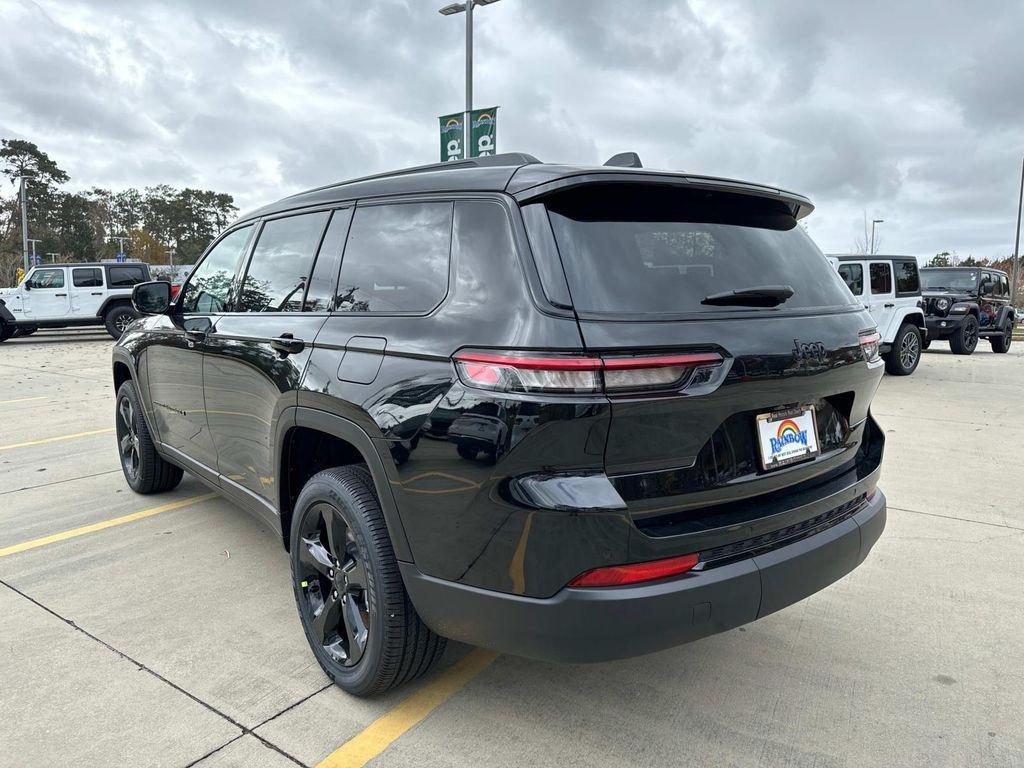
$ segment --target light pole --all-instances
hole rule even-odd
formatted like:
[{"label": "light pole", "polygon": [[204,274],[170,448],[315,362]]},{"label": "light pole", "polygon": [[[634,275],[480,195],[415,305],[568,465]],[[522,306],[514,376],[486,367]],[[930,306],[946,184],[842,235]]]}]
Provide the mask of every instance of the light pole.
[{"label": "light pole", "polygon": [[450,4],[439,9],[440,14],[449,16],[464,12],[466,13],[465,52],[466,65],[465,104],[463,134],[463,159],[468,159],[470,155],[471,126],[473,75],[472,63],[473,51],[473,7],[491,5],[499,0],[467,0],[467,2]]},{"label": "light pole", "polygon": [[884,223],[884,220],[878,219],[872,221],[871,233],[870,242],[869,253],[873,255],[875,252],[875,230],[876,224]]},{"label": "light pole", "polygon": [[29,254],[27,220],[27,180],[34,177],[29,174],[22,173],[17,177],[20,182],[21,217],[22,229],[23,255],[23,266],[26,274],[29,269]]},{"label": "light pole", "polygon": [[1018,208],[1012,269],[1012,279],[1011,300],[1016,308],[1017,287],[1019,272],[1019,251],[1021,224],[1022,205],[1024,205],[1024,158],[1022,160],[1021,183],[1018,204]]},{"label": "light pole", "polygon": [[124,251],[124,241],[131,239],[127,236],[108,236],[108,240],[114,241],[115,239],[118,243],[118,250],[117,255],[122,255]]}]

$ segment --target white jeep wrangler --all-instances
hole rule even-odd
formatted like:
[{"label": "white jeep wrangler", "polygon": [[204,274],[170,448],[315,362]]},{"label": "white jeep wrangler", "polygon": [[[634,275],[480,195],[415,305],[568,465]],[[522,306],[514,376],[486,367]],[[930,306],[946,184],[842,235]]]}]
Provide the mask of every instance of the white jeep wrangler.
[{"label": "white jeep wrangler", "polygon": [[927,332],[921,294],[917,260],[909,256],[853,255],[835,255],[830,258],[852,293],[871,313],[881,337],[881,351],[889,373],[895,375],[908,375],[914,372],[920,360],[927,336]]},{"label": "white jeep wrangler", "polygon": [[141,262],[104,262],[42,265],[33,267],[17,287],[0,289],[0,342],[15,335],[29,335],[39,328],[54,328],[74,326],[103,325],[111,336],[116,340],[137,316],[131,304],[132,290],[136,284],[150,280],[149,265]]}]

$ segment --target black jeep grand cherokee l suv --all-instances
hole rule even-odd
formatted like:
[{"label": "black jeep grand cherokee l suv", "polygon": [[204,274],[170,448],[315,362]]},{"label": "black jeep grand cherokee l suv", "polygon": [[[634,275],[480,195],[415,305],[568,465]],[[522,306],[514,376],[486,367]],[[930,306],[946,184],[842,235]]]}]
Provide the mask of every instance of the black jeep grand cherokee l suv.
[{"label": "black jeep grand cherokee l suv", "polygon": [[813,208],[807,199],[777,189],[721,179],[616,167],[585,168],[543,164],[526,155],[507,155],[383,175],[308,191],[242,217],[212,245],[172,304],[167,283],[148,283],[135,290],[136,307],[150,316],[131,328],[115,348],[116,424],[126,480],[140,494],[168,490],[188,471],[264,520],[288,548],[300,619],[319,664],[345,691],[376,693],[421,674],[442,654],[445,637],[545,660],[598,661],[654,651],[747,623],[808,596],[851,571],[863,560],[885,526],[885,499],[876,488],[884,439],[868,410],[883,370],[873,323],[796,221]]}]

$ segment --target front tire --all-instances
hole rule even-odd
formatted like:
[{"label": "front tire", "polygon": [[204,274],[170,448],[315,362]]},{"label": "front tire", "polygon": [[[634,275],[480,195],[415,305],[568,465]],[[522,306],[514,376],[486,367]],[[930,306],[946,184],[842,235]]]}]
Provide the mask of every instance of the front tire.
[{"label": "front tire", "polygon": [[126,381],[119,387],[116,398],[115,425],[119,452],[123,473],[128,484],[137,494],[149,494],[171,490],[179,484],[183,475],[183,470],[164,460],[157,452],[142,413],[142,409],[132,381]]},{"label": "front tire", "polygon": [[920,361],[922,349],[921,335],[918,328],[910,324],[906,324],[901,327],[893,341],[892,347],[886,358],[886,370],[892,375],[904,376],[912,374],[916,369]]},{"label": "front tire", "polygon": [[119,304],[109,309],[104,316],[104,325],[109,335],[116,340],[119,340],[129,325],[136,319],[137,315],[131,307],[123,304]]},{"label": "front tire", "polygon": [[10,324],[0,321],[0,342],[6,341],[8,339],[14,334],[16,327]]},{"label": "front tire", "polygon": [[962,322],[959,330],[950,339],[950,346],[953,354],[960,355],[969,355],[973,353],[977,347],[979,336],[979,324],[977,319],[972,315],[967,315]]},{"label": "front tire", "polygon": [[990,341],[993,352],[1003,354],[1008,352],[1012,343],[1013,328],[1012,324],[1008,324],[1002,336],[996,337],[992,337]]},{"label": "front tire", "polygon": [[442,656],[447,641],[434,633],[420,620],[406,592],[370,474],[364,466],[354,465],[321,471],[307,482],[296,501],[290,534],[293,587],[302,627],[317,661],[328,676],[346,692],[359,696],[376,695],[425,673]]}]

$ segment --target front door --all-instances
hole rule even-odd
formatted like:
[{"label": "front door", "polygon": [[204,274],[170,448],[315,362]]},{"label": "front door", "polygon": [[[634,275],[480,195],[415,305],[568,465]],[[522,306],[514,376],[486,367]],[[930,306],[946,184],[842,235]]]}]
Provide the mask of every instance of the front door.
[{"label": "front door", "polygon": [[24,318],[41,321],[63,319],[69,315],[69,292],[65,267],[46,267],[36,269],[27,277],[23,295]]},{"label": "front door", "polygon": [[103,269],[99,267],[72,267],[71,272],[71,287],[70,291],[71,307],[71,315],[77,318],[88,317],[96,317],[103,302],[105,293],[104,288]]},{"label": "front door", "polygon": [[868,305],[873,318],[882,337],[883,342],[888,343],[892,338],[890,331],[896,312],[894,285],[891,262],[886,261],[870,261],[868,266],[869,274],[869,290]]},{"label": "front door", "polygon": [[[276,433],[280,417],[285,409],[296,406],[296,392],[315,339],[327,316],[307,290],[315,256],[332,214],[329,210],[269,219],[263,222],[231,312],[220,317],[213,332],[207,337],[204,359],[204,391],[211,433],[217,452],[221,482],[259,500],[270,511],[277,509],[279,481],[275,464]],[[340,247],[336,233],[329,234],[323,247],[334,252]],[[334,217],[347,220],[347,212],[338,211]]]},{"label": "front door", "polygon": [[231,285],[249,242],[253,227],[251,225],[234,230],[221,238],[194,270],[171,311],[163,320],[163,326],[153,330],[163,336],[160,342],[147,347],[143,363],[144,377],[148,385],[155,423],[161,444],[197,465],[188,467],[212,477],[216,475],[217,457],[207,417],[203,388],[203,352],[207,339],[227,306]]}]

